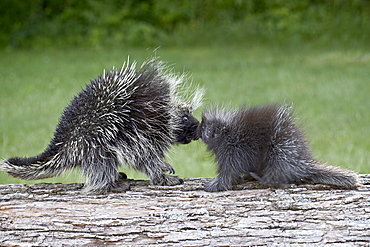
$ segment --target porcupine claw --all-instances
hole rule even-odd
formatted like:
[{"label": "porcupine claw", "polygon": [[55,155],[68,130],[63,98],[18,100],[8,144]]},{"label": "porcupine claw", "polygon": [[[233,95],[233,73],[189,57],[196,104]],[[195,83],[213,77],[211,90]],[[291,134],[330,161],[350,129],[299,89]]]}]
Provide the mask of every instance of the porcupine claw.
[{"label": "porcupine claw", "polygon": [[123,172],[119,172],[119,179],[120,179],[124,180],[128,178],[127,176],[128,175]]},{"label": "porcupine claw", "polygon": [[174,168],[168,163],[167,162],[165,163],[167,167],[167,172],[168,170],[169,174],[175,174],[176,172]]}]

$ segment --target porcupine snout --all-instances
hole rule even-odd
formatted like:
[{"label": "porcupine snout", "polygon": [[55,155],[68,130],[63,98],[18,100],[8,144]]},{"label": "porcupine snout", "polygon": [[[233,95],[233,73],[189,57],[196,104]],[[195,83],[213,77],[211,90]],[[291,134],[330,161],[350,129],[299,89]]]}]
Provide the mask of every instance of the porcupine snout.
[{"label": "porcupine snout", "polygon": [[182,116],[180,125],[181,127],[181,133],[176,133],[176,141],[177,143],[186,144],[190,143],[193,140],[198,140],[199,138],[197,132],[198,127],[199,125],[199,121],[191,114],[189,113]]},{"label": "porcupine snout", "polygon": [[202,137],[202,123],[200,123],[197,127],[195,132],[196,140],[203,138]]}]

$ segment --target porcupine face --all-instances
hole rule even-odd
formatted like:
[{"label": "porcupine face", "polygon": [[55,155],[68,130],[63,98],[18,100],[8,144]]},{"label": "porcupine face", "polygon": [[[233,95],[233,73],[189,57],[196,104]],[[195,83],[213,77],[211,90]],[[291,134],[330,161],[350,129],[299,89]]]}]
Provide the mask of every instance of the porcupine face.
[{"label": "porcupine face", "polygon": [[198,137],[197,133],[197,129],[199,125],[199,121],[189,112],[185,112],[180,118],[179,123],[179,127],[177,131],[175,132],[176,138],[176,142],[182,144],[187,144],[191,142],[192,140],[196,140],[200,138]]},{"label": "porcupine face", "polygon": [[222,129],[223,131],[224,127],[221,123],[214,119],[213,120],[209,120],[205,117],[203,115],[202,121],[197,130],[197,136],[202,139],[204,143],[205,143],[209,146],[208,147],[212,149],[212,143],[217,142],[216,140],[222,133]]}]

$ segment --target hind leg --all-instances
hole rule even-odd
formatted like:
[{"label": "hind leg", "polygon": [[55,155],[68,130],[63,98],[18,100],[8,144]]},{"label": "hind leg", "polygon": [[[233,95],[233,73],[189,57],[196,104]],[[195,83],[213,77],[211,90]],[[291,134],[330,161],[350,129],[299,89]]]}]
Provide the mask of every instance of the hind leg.
[{"label": "hind leg", "polygon": [[117,180],[119,179],[119,175],[117,163],[115,158],[113,155],[109,154],[100,155],[96,156],[96,152],[94,155],[90,156],[96,158],[93,160],[91,159],[83,162],[82,169],[83,174],[86,176],[86,182],[83,190],[87,193],[91,193],[95,194],[104,193],[116,187]]},{"label": "hind leg", "polygon": [[262,184],[269,186],[280,187],[287,187],[292,184],[301,183],[308,173],[308,172],[305,168],[305,166],[301,166],[294,161],[290,160],[278,159],[273,159],[275,160],[270,160],[265,169],[258,174],[254,173],[249,174],[256,179]]},{"label": "hind leg", "polygon": [[277,187],[287,187],[290,183],[289,179],[287,178],[287,174],[282,173],[284,172],[279,171],[275,168],[270,167],[265,169],[259,174],[254,172],[250,172],[249,175],[258,181],[260,184],[268,186]]}]

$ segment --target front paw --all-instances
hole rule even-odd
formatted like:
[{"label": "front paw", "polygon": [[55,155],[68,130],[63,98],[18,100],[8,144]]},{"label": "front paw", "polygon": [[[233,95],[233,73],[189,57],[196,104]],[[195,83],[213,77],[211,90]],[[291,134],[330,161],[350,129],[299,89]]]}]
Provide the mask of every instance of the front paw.
[{"label": "front paw", "polygon": [[171,186],[183,184],[184,183],[183,179],[180,178],[176,176],[172,176],[164,174],[160,177],[152,180],[151,183],[153,185]]},{"label": "front paw", "polygon": [[208,192],[216,192],[223,191],[227,190],[231,188],[231,186],[226,184],[221,183],[219,179],[217,179],[217,178],[205,185],[204,190]]}]

